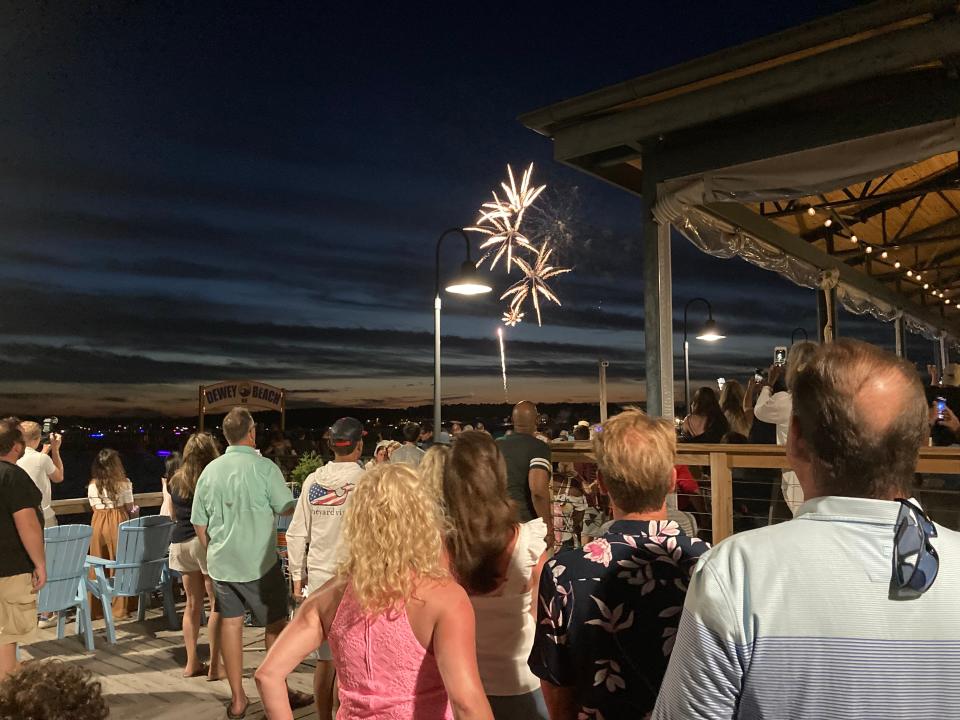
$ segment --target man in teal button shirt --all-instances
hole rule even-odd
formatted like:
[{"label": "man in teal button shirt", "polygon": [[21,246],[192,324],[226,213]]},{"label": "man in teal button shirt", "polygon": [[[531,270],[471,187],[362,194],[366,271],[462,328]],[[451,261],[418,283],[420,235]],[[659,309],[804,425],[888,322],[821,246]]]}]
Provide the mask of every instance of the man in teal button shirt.
[{"label": "man in teal button shirt", "polygon": [[[200,475],[195,491],[191,518],[201,542],[207,547],[207,562],[221,616],[221,649],[232,695],[227,717],[244,718],[248,702],[242,684],[243,656],[243,622],[246,609],[265,627],[265,643],[268,650],[285,626],[288,614],[288,590],[276,550],[276,515],[291,515],[296,503],[277,465],[258,454],[255,448],[256,428],[252,416],[244,407],[234,407],[223,421],[223,433],[229,445],[224,455],[211,462]],[[291,692],[291,705],[301,707],[312,702],[312,697]]]}]

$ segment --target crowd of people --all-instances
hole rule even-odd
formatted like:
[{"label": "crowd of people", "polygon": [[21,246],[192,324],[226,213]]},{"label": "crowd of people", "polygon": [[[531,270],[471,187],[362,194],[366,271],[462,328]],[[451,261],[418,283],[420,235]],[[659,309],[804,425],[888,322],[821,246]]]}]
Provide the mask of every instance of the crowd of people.
[{"label": "crowd of people", "polygon": [[[169,484],[176,527],[169,563],[182,574],[187,592],[184,675],[218,679],[223,671],[232,691],[227,717],[243,718],[250,703],[242,684],[242,630],[245,614],[265,627],[267,654],[254,676],[268,718],[292,718],[294,709],[315,701],[320,717],[365,718],[611,720],[615,718],[857,718],[956,717],[960,701],[960,573],[951,561],[960,550],[960,534],[933,523],[913,494],[918,455],[941,416],[910,365],[870,345],[843,339],[827,345],[797,344],[785,366],[743,389],[699,390],[679,434],[687,442],[731,442],[751,437],[758,422],[772,424],[793,468],[781,488],[794,520],[735,534],[712,548],[673,519],[669,500],[680,484],[674,424],[628,408],[595,428],[586,423],[573,428],[574,439],[590,440],[596,463],[554,468],[551,445],[538,436],[538,408],[528,401],[513,407],[512,433],[496,440],[483,430],[460,428],[450,442],[426,437],[415,423],[403,427],[403,440],[379,440],[369,466],[361,465],[366,431],[353,417],[336,421],[327,435],[332,460],[310,474],[296,500],[275,463],[257,453],[257,427],[246,409],[234,408],[222,423],[228,446],[222,456],[210,435],[191,436]],[[0,540],[11,549],[0,563],[0,670],[27,678],[64,670],[30,662],[17,672],[12,649],[37,622],[28,603],[15,604],[44,585],[42,489],[18,463],[33,435],[13,418],[0,421]],[[100,550],[108,554],[117,523],[137,510],[113,458],[106,450],[97,459],[89,492]],[[309,655],[317,658],[313,698],[287,688],[288,675]],[[276,550],[276,515],[292,515],[287,535],[292,596]],[[200,661],[196,647],[200,610],[207,596],[211,605],[209,666]],[[10,685],[11,676],[0,685],[0,710],[30,697],[28,684]],[[74,677],[78,698],[99,695],[88,677]],[[62,467],[38,461],[51,483]]]}]

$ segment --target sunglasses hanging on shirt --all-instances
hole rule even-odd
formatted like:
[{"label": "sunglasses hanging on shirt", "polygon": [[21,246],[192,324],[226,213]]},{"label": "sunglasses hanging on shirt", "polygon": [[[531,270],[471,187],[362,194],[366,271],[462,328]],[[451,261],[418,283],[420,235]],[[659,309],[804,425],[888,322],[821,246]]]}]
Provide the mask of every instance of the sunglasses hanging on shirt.
[{"label": "sunglasses hanging on shirt", "polygon": [[937,536],[937,531],[933,523],[923,509],[909,499],[897,498],[901,505],[895,528],[891,590],[892,596],[898,599],[912,599],[918,597],[931,588],[936,579],[939,568],[939,555],[929,540]]}]

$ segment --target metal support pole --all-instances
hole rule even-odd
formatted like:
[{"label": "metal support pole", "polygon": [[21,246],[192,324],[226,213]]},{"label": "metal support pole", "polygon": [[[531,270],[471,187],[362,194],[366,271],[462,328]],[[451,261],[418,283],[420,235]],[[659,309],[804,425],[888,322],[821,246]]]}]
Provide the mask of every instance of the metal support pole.
[{"label": "metal support pole", "polygon": [[684,396],[685,400],[684,415],[689,415],[690,411],[690,389],[689,366],[689,342],[685,337],[683,344],[684,366]]},{"label": "metal support pole", "polygon": [[817,291],[818,329],[818,338],[820,343],[832,342],[838,335],[836,301],[836,288],[830,288]]},{"label": "metal support pole", "polygon": [[646,407],[649,415],[673,419],[674,413],[672,280],[670,234],[670,224],[657,224],[651,212],[656,202],[656,178],[645,168],[643,193],[645,217],[643,227],[644,255],[644,307],[646,398]]},{"label": "metal support pole", "polygon": [[600,419],[601,423],[606,422],[608,416],[607,399],[606,369],[609,365],[609,361],[599,360],[599,379],[600,401]]},{"label": "metal support pole", "polygon": [[938,338],[939,348],[939,356],[941,372],[941,377],[945,377],[949,360],[946,339],[946,333],[941,331]]},{"label": "metal support pole", "polygon": [[201,384],[198,388],[198,432],[202,433],[204,430],[204,400],[203,387]]},{"label": "metal support pole", "polygon": [[895,337],[895,347],[896,355],[901,358],[906,358],[905,337],[905,324],[903,315],[899,314],[894,321]]},{"label": "metal support pole", "polygon": [[434,331],[435,335],[434,352],[434,388],[433,439],[436,442],[441,430],[441,363],[440,359],[441,347],[440,322],[441,306],[441,299],[439,293],[435,296],[434,309]]},{"label": "metal support pole", "polygon": [[459,234],[465,243],[466,261],[470,262],[470,243],[468,237],[462,228],[451,228],[444,231],[437,240],[435,251],[435,300],[434,304],[435,314],[434,330],[435,334],[434,371],[434,419],[433,438],[436,442],[441,430],[441,408],[442,400],[441,396],[440,323],[441,300],[440,295],[440,249],[444,238],[451,234]]}]

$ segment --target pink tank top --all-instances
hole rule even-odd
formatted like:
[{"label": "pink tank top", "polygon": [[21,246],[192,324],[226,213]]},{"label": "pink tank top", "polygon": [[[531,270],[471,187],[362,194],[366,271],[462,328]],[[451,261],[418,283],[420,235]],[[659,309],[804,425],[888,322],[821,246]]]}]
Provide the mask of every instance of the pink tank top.
[{"label": "pink tank top", "polygon": [[415,636],[404,611],[371,617],[364,613],[348,583],[330,629],[329,644],[338,674],[340,705],[336,720],[452,720],[453,716],[435,658],[425,650]]}]

